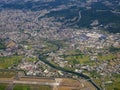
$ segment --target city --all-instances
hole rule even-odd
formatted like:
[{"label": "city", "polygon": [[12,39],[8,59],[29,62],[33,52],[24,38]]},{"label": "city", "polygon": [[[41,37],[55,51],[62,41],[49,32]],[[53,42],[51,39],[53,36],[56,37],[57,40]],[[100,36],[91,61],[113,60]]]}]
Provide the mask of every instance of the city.
[{"label": "city", "polygon": [[[93,90],[119,90],[120,78],[119,80],[120,72],[120,33],[111,33],[103,28],[109,28],[116,23],[110,23],[103,26],[105,24],[101,24],[99,19],[92,20],[89,28],[86,27],[78,28],[77,24],[85,17],[82,14],[83,10],[77,10],[77,16],[71,19],[65,19],[64,15],[59,17],[55,17],[56,13],[62,10],[66,10],[79,4],[80,3],[80,8],[85,8],[88,10],[93,7],[90,7],[91,3],[96,3],[100,0],[90,0],[85,3],[81,1],[81,4],[80,2],[76,0],[77,3],[72,4],[73,0],[67,5],[62,4],[54,8],[51,7],[50,9],[44,8],[45,9],[35,11],[23,9],[5,9],[0,11],[0,70],[0,83],[5,82],[13,82],[4,90],[13,90],[14,84],[30,84],[50,86],[50,89],[45,90],[88,90],[88,89]],[[110,10],[111,13],[120,14],[116,10],[112,11]],[[52,0],[47,0],[46,3],[55,2]],[[106,1],[107,2],[102,2],[106,5],[112,5]],[[67,84],[67,80],[72,83]],[[72,82],[75,82],[74,86]],[[67,88],[70,86],[72,88]],[[33,81],[30,83],[28,82]],[[34,89],[29,89],[32,90]]]}]

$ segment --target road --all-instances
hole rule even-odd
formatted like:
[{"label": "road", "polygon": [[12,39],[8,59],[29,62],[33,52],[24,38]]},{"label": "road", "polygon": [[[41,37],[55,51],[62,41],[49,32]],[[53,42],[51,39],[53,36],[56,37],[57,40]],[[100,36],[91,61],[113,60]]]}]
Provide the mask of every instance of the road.
[{"label": "road", "polygon": [[70,26],[75,24],[78,23],[81,19],[82,18],[81,11],[79,11],[78,14],[78,19],[74,22],[67,25]]}]

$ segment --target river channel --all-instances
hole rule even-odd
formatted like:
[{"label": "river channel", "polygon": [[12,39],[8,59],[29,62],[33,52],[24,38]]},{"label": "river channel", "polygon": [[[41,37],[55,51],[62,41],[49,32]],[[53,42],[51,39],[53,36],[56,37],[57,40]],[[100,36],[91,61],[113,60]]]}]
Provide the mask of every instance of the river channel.
[{"label": "river channel", "polygon": [[47,54],[51,52],[54,52],[60,49],[60,45],[56,43],[52,43],[54,42],[51,43],[57,46],[57,49],[56,50],[47,52],[39,55],[39,60],[40,60],[49,66],[55,69],[65,72],[75,75],[76,75],[81,78],[82,78],[90,82],[97,90],[101,90],[101,88],[94,83],[89,76],[85,75],[81,73],[79,73],[65,69],[61,67],[57,66],[56,66],[52,64],[47,60],[46,59],[45,57],[47,57]]}]

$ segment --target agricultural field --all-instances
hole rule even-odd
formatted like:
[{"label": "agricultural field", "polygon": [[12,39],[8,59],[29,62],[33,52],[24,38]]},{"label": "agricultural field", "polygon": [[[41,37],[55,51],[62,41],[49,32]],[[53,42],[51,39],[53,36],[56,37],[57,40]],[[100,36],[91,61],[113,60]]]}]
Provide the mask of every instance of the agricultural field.
[{"label": "agricultural field", "polygon": [[114,90],[112,89],[117,90],[119,90],[120,88],[120,77],[119,79],[120,75],[115,75],[113,78],[112,76],[113,82],[110,83],[108,82],[105,83],[105,86],[107,90]]},{"label": "agricultural field", "polygon": [[0,57],[0,69],[6,69],[13,65],[16,65],[21,61],[22,57],[23,56],[11,56],[9,57]]},{"label": "agricultural field", "polygon": [[38,60],[37,57],[31,57],[29,58],[25,58],[26,61],[32,62],[36,62]]},{"label": "agricultural field", "polygon": [[11,78],[15,76],[16,74],[16,72],[14,71],[9,70],[8,72],[8,70],[4,71],[3,70],[1,71],[0,69],[0,78]]},{"label": "agricultural field", "polygon": [[65,60],[69,61],[72,65],[80,63],[81,64],[85,63],[85,62],[89,61],[89,56],[83,55],[78,55],[76,56],[69,56],[65,57]]},{"label": "agricultural field", "polygon": [[14,89],[12,90],[30,90],[30,89],[29,85],[15,85]]},{"label": "agricultural field", "polygon": [[[63,58],[71,63],[70,64],[74,65],[80,63],[81,64],[85,64],[86,63],[90,65],[91,65],[95,63],[90,60],[90,56],[86,55],[79,54],[75,55],[77,54],[73,55],[68,55]],[[97,60],[102,61],[107,60],[111,60],[117,57],[115,54],[110,54],[112,53],[105,55],[99,55],[95,56],[97,57]]]},{"label": "agricultural field", "polygon": [[110,54],[98,56],[98,60],[111,60],[117,57],[116,56],[116,55],[111,53]]},{"label": "agricultural field", "polygon": [[1,84],[0,82],[0,90],[5,90],[7,86],[7,84]]},{"label": "agricultural field", "polygon": [[[52,90],[50,86],[46,86],[32,85],[28,85],[16,84],[15,86],[14,84],[13,90]],[[6,89],[9,85],[8,84],[4,84],[0,83],[0,90],[6,90]]]},{"label": "agricultural field", "polygon": [[[106,89],[107,90],[119,90],[120,86],[120,77],[119,79],[120,75],[113,75],[112,77],[106,76],[108,77],[100,77],[102,78],[98,77],[100,78],[95,78],[93,79],[97,84],[98,85],[101,87]],[[105,83],[102,83],[103,82]]]}]

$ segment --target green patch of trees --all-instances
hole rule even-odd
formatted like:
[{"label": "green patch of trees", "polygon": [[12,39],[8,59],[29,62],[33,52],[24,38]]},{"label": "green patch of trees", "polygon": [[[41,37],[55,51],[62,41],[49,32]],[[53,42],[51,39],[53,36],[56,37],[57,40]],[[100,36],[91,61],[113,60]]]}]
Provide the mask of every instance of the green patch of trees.
[{"label": "green patch of trees", "polygon": [[6,48],[4,43],[1,39],[0,41],[0,50],[5,49]]},{"label": "green patch of trees", "polygon": [[116,52],[120,51],[120,48],[115,47],[111,46],[109,49],[110,52]]}]

